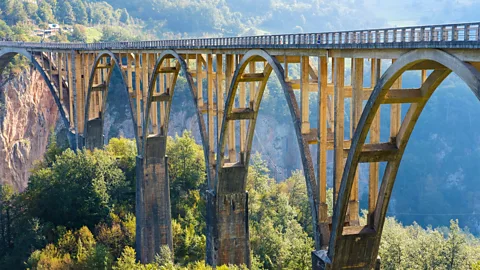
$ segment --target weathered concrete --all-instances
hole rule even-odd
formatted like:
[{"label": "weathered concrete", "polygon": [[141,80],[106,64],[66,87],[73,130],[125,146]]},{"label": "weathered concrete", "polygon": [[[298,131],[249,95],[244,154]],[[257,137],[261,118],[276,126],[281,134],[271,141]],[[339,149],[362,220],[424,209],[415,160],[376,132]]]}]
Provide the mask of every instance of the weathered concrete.
[{"label": "weathered concrete", "polygon": [[209,202],[215,210],[210,217],[209,230],[213,231],[213,243],[214,255],[210,258],[207,257],[207,261],[213,262],[212,265],[235,264],[239,265],[244,264],[250,267],[250,251],[248,221],[248,193],[245,192],[245,179],[247,171],[243,165],[226,167],[221,170],[219,175],[220,183],[215,197],[211,196]]},{"label": "weathered concrete", "polygon": [[147,138],[146,143],[146,154],[144,158],[139,160],[143,169],[137,171],[137,238],[136,236],[138,257],[142,263],[152,262],[156,254],[160,252],[160,247],[167,244],[173,252],[173,241],[171,223],[171,209],[169,183],[165,153],[166,151],[166,136],[152,136]]},{"label": "weathered concrete", "polygon": [[102,119],[101,118],[97,118],[91,120],[87,122],[87,126],[88,134],[86,134],[85,143],[86,148],[90,150],[94,150],[95,148],[100,149],[102,149],[104,144],[103,123]]}]

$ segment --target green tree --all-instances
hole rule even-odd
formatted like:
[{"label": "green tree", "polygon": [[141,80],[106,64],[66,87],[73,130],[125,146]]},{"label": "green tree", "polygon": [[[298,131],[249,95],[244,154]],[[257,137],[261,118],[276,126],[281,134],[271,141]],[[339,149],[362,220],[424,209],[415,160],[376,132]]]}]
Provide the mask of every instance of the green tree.
[{"label": "green tree", "polygon": [[95,3],[91,3],[90,6],[90,13],[91,23],[94,24],[106,24],[111,23],[115,21],[114,15],[114,11],[112,7],[112,6],[105,2],[99,2]]},{"label": "green tree", "polygon": [[56,161],[53,166],[38,170],[31,176],[26,192],[29,199],[27,202],[32,216],[35,216],[46,222],[50,222],[56,226],[61,225],[70,228],[79,228],[85,225],[93,229],[98,222],[107,217],[111,206],[109,202],[112,193],[117,187],[125,182],[125,178],[121,170],[117,167],[113,158],[100,151],[91,152],[84,150],[76,153],[67,149]]},{"label": "green tree", "polygon": [[120,257],[123,250],[125,246],[134,246],[135,242],[135,217],[131,214],[127,214],[122,218],[112,213],[111,216],[112,221],[110,226],[106,223],[102,223],[96,226],[96,230],[97,238],[98,242],[105,246],[113,257],[116,258]]},{"label": "green tree", "polygon": [[86,42],[87,40],[86,30],[84,26],[76,24],[73,28],[73,32],[71,36],[70,37],[70,41],[75,42]]},{"label": "green tree", "polygon": [[20,22],[25,22],[28,18],[27,12],[25,11],[23,3],[19,1],[14,1],[13,5],[13,9],[11,13],[8,17],[8,19],[12,24],[16,24]]},{"label": "green tree", "polygon": [[75,21],[75,15],[71,4],[67,1],[61,1],[58,5],[57,16],[58,20],[66,24],[73,24]]},{"label": "green tree", "polygon": [[3,39],[11,38],[12,34],[13,36],[13,32],[10,28],[6,23],[5,21],[1,20],[0,21],[0,38]]},{"label": "green tree", "polygon": [[41,1],[38,7],[38,16],[42,22],[49,23],[55,23],[56,21],[53,12],[52,7],[49,3],[45,1]]},{"label": "green tree", "polygon": [[122,255],[118,260],[116,264],[113,268],[115,270],[125,270],[140,269],[141,265],[140,264],[136,262],[136,254],[134,249],[128,246],[126,247],[125,247],[122,253]]},{"label": "green tree", "polygon": [[172,206],[172,216],[176,217],[179,215],[185,216],[180,210],[183,208],[181,202],[186,200],[189,195],[191,190],[204,190],[206,177],[205,168],[205,161],[202,147],[196,143],[190,132],[184,132],[182,136],[176,135],[174,139],[168,138],[166,153],[169,159],[168,168],[170,179],[170,187]]},{"label": "green tree", "polygon": [[8,249],[12,247],[14,239],[13,234],[13,223],[14,213],[12,213],[13,209],[13,202],[15,195],[14,190],[12,186],[7,184],[3,184],[5,185],[0,185],[0,246],[0,255],[5,255]]},{"label": "green tree", "polygon": [[38,14],[37,16],[38,7],[37,3],[28,2],[24,2],[24,7],[28,18],[33,20],[37,22],[39,21]]},{"label": "green tree", "polygon": [[73,11],[75,15],[77,24],[87,25],[88,23],[89,18],[88,17],[87,9],[84,2],[80,0],[75,0],[71,2],[73,10]]},{"label": "green tree", "polygon": [[467,259],[468,257],[466,251],[467,246],[466,243],[466,236],[461,230],[458,225],[458,220],[452,221],[450,223],[450,228],[448,236],[443,253],[444,256],[446,269],[450,270],[455,269],[464,269],[468,268],[471,264]]}]

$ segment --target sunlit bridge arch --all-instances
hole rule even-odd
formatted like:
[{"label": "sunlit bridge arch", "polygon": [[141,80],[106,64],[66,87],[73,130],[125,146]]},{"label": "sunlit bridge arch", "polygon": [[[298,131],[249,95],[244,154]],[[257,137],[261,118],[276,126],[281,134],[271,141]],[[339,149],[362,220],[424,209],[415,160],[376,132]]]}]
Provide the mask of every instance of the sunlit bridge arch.
[{"label": "sunlit bridge arch", "polygon": [[[332,225],[332,230],[328,252],[328,256],[334,266],[345,259],[337,249],[338,246],[342,247],[356,245],[369,246],[373,248],[373,253],[377,254],[388,205],[400,163],[411,134],[419,117],[429,99],[437,88],[452,71],[469,86],[476,97],[480,99],[480,72],[473,66],[444,51],[432,49],[419,49],[404,54],[386,70],[375,87],[364,109],[352,141],[341,183],[338,200],[335,206]],[[344,222],[349,199],[358,163],[387,162],[381,185],[378,193],[374,211],[369,213],[368,224],[355,230],[344,232],[344,226],[338,226]],[[391,138],[389,142],[377,144],[366,144],[365,142],[376,114],[382,104],[411,104],[395,136]],[[433,70],[428,77],[423,77],[421,87],[417,89],[390,89],[396,80],[406,71],[419,69],[424,70]],[[352,242],[352,235],[356,237],[355,243]],[[371,245],[364,245],[367,241]]]},{"label": "sunlit bridge arch", "polygon": [[[140,251],[138,255],[139,259],[144,262],[151,261],[162,245],[167,245],[173,250],[173,238],[171,224],[171,209],[169,183],[167,168],[166,151],[169,120],[175,88],[180,71],[182,71],[187,81],[198,120],[205,158],[207,177],[207,181],[210,181],[212,171],[209,152],[205,123],[201,109],[198,105],[197,86],[200,82],[195,83],[184,59],[173,50],[165,50],[158,56],[151,73],[147,95],[143,126],[141,147],[138,163],[142,163],[142,172],[136,177],[144,177],[143,186],[138,188],[139,181],[137,181],[137,190],[142,190],[137,195],[137,204],[149,205],[149,208],[159,209],[153,213],[137,211],[137,215],[145,224],[146,230],[138,232],[136,244]],[[153,236],[155,240],[155,247],[147,246]],[[152,201],[153,194],[159,192],[163,195]],[[153,222],[161,224],[159,228],[154,227]]]},{"label": "sunlit bridge arch", "polygon": [[[129,106],[127,107],[133,123],[134,136],[137,143],[137,148],[140,145],[138,132],[136,128],[137,125],[136,120],[133,114],[133,102],[131,102],[130,95],[126,83],[127,78],[121,67],[121,60],[118,56],[109,51],[101,51],[96,57],[89,75],[88,88],[85,105],[84,134],[85,145],[88,149],[103,148],[104,140],[104,131],[103,129],[107,103],[108,95],[110,88],[110,80],[116,67],[119,72],[120,70],[121,88],[125,93]],[[131,60],[132,56],[127,55],[127,61]]]},{"label": "sunlit bridge arch", "polygon": [[[243,55],[236,68],[228,91],[217,150],[217,175],[214,186],[217,204],[221,204],[225,201],[231,200],[230,207],[238,213],[240,206],[247,210],[245,190],[248,168],[256,122],[264,91],[271,73],[274,72],[280,83],[287,102],[299,146],[306,182],[312,217],[314,231],[315,245],[320,248],[320,234],[317,229],[317,222],[318,196],[314,168],[307,138],[302,132],[302,124],[301,113],[291,82],[286,81],[284,69],[276,57],[272,56],[263,50],[252,50]],[[232,257],[221,256],[227,252],[219,250],[218,265],[229,261],[242,260],[249,262],[248,234],[245,230],[244,235],[230,235],[219,223],[217,229],[219,241],[228,242],[221,244],[222,248],[232,248],[231,245],[239,243],[239,237],[245,246],[243,255],[236,254]],[[236,154],[235,131],[235,121],[240,121],[241,126],[248,121],[248,128],[242,135],[242,126],[240,130],[240,150],[238,158]],[[250,87],[250,98],[248,106],[245,100],[245,90],[238,85],[242,82],[253,83]],[[234,106],[238,92],[240,108]],[[257,71],[257,63],[261,63],[262,68]],[[227,59],[227,70],[232,59]],[[227,154],[224,153],[228,144]],[[245,259],[239,258],[245,255]],[[258,86],[254,83],[258,82]],[[225,204],[222,208],[226,208]]]}]

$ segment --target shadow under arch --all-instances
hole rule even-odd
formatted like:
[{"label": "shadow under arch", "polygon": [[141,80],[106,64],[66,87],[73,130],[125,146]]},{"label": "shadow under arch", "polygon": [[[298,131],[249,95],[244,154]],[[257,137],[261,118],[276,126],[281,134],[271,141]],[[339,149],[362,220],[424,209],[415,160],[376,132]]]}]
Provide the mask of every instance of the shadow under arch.
[{"label": "shadow under arch", "polygon": [[[166,155],[166,149],[169,119],[176,81],[181,70],[186,78],[188,87],[192,95],[200,130],[206,166],[207,180],[210,181],[212,171],[207,140],[207,134],[202,112],[198,106],[196,86],[184,60],[179,54],[172,50],[165,50],[158,56],[149,81],[149,87],[143,122],[143,128],[141,141],[141,146],[137,160],[137,194],[136,201],[138,206],[136,210],[137,222],[136,247],[138,259],[143,262],[153,261],[155,254],[160,252],[161,245],[168,245],[173,251],[173,237],[172,233],[170,193]],[[159,112],[161,119],[160,126],[154,127],[160,129],[160,133],[149,136],[151,113],[153,104],[157,106],[156,102],[162,102],[164,110]],[[163,93],[156,93],[158,79],[160,74],[168,74],[170,80]],[[162,67],[167,59],[169,62],[172,58],[176,62],[176,66],[172,67],[168,66]],[[157,113],[153,116],[157,119]]]},{"label": "shadow under arch", "polygon": [[[133,110],[133,103],[131,100],[127,85],[126,83],[127,79],[124,73],[121,69],[121,60],[115,54],[110,51],[101,51],[96,57],[92,68],[90,74],[84,117],[84,145],[90,149],[103,147],[103,127],[108,95],[111,77],[116,67],[121,75],[121,87],[128,99],[128,108],[132,121],[135,139],[137,145],[138,153],[140,144],[139,135],[137,129],[137,120],[134,115]],[[94,80],[98,75],[97,71],[101,63],[103,65],[100,69],[107,69],[106,80],[96,87],[102,89],[100,92],[102,96],[102,102],[100,106],[98,118],[89,121],[92,94],[94,86]],[[106,61],[108,57],[110,62]],[[105,63],[101,62],[105,59]],[[93,135],[89,133],[94,133]]]},{"label": "shadow under arch", "polygon": [[[285,81],[284,70],[279,61],[264,50],[255,49],[247,52],[242,58],[235,70],[230,86],[225,104],[225,112],[217,148],[217,170],[214,188],[218,203],[220,203],[222,192],[235,192],[239,194],[245,193],[245,187],[252,144],[256,121],[266,83],[271,73],[274,72],[280,82],[284,94],[286,99],[295,131],[303,166],[312,218],[314,239],[316,248],[320,247],[321,237],[319,229],[317,225],[318,216],[317,211],[319,202],[314,168],[308,142],[306,138],[301,131],[301,121],[299,105],[296,100],[294,91],[290,83]],[[240,157],[240,162],[233,164],[225,164],[225,159],[224,155],[229,122],[239,120],[231,117],[232,114],[236,113],[233,108],[238,87],[242,77],[248,64],[257,62],[259,61],[266,62],[263,75],[264,79],[259,86],[253,107],[248,111],[254,115],[250,119],[246,140],[246,148],[245,155]],[[219,258],[220,264],[227,263],[225,259]],[[237,176],[232,180],[232,174],[231,169],[236,169],[233,173]],[[248,248],[248,229],[247,227],[246,245]],[[232,187],[235,183],[239,187]],[[232,207],[235,208],[235,202]]]},{"label": "shadow under arch", "polygon": [[50,91],[58,108],[61,118],[65,127],[69,130],[68,134],[68,138],[69,142],[71,148],[75,148],[75,136],[70,128],[70,120],[67,115],[66,110],[63,106],[59,97],[57,94],[57,90],[50,79],[48,77],[45,71],[38,62],[35,58],[32,53],[31,53],[25,49],[15,48],[6,48],[0,50],[0,75],[6,67],[10,62],[16,55],[22,55],[28,59],[34,66],[35,68],[40,74],[44,80]]},{"label": "shadow under arch", "polygon": [[328,253],[328,258],[334,267],[340,267],[344,260],[336,249],[342,249],[342,245],[351,244],[343,234],[343,228],[340,224],[344,222],[351,190],[356,169],[360,161],[363,147],[372,122],[381,104],[383,104],[392,85],[404,72],[410,69],[414,69],[416,65],[424,64],[434,70],[423,83],[419,90],[420,98],[415,102],[404,102],[411,105],[404,118],[397,135],[391,143],[395,148],[395,153],[392,158],[387,164],[379,192],[375,210],[366,226],[355,235],[359,240],[357,245],[365,244],[364,239],[371,242],[368,252],[363,251],[370,256],[365,263],[373,266],[377,257],[383,227],[388,205],[398,169],[405,149],[411,134],[419,117],[430,97],[440,84],[452,71],[456,74],[467,84],[474,94],[480,101],[480,72],[471,65],[443,51],[435,49],[417,49],[403,55],[392,64],[382,76],[375,87],[362,113],[357,129],[354,134],[342,178],[338,200],[334,208],[333,220]]}]

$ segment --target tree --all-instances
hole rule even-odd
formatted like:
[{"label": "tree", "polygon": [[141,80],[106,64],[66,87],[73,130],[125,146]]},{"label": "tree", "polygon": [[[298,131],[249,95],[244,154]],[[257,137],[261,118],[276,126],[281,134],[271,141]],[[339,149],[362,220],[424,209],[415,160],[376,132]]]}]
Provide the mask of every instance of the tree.
[{"label": "tree", "polygon": [[72,3],[73,12],[75,15],[77,24],[87,25],[88,23],[88,16],[87,9],[83,1],[79,0],[73,0]]},{"label": "tree", "polygon": [[97,243],[93,235],[87,227],[83,227],[74,232],[69,230],[62,236],[60,238],[56,244],[49,244],[43,249],[34,251],[27,261],[27,267],[35,269],[111,269],[113,258],[106,247]]},{"label": "tree", "polygon": [[181,202],[185,202],[188,197],[191,190],[203,189],[206,179],[205,168],[205,161],[202,147],[196,143],[190,132],[185,131],[181,137],[176,135],[174,139],[168,137],[166,153],[169,159],[168,167],[170,179],[170,187],[172,206],[172,216],[176,217],[180,215],[184,216],[181,212]]},{"label": "tree", "polygon": [[53,14],[52,7],[50,4],[45,1],[41,1],[38,8],[38,16],[42,22],[49,23],[54,23],[56,22],[55,18]]},{"label": "tree", "polygon": [[97,225],[96,229],[96,233],[98,242],[105,246],[113,257],[116,258],[120,257],[123,250],[125,246],[134,246],[135,242],[135,218],[133,214],[127,214],[122,218],[112,213],[110,216],[112,220],[111,225],[104,223]]},{"label": "tree", "polygon": [[27,203],[31,215],[39,218],[45,222],[50,222],[56,226],[63,226],[74,229],[85,225],[93,229],[96,224],[107,217],[111,207],[110,194],[120,185],[125,184],[125,177],[120,169],[116,167],[115,160],[101,151],[90,152],[85,150],[76,153],[67,149],[56,161],[53,166],[37,170],[31,177],[26,192],[28,199]]},{"label": "tree", "polygon": [[14,238],[12,232],[13,234],[13,221],[14,213],[12,213],[13,201],[15,196],[13,186],[6,184],[4,185],[0,185],[0,256],[7,254],[8,249],[12,247]]},{"label": "tree", "polygon": [[23,3],[19,1],[15,1],[13,4],[13,9],[11,14],[7,17],[9,21],[13,24],[16,24],[20,22],[25,22],[28,18],[28,16],[24,8]]},{"label": "tree", "polygon": [[39,21],[39,19],[37,13],[38,9],[38,5],[36,3],[28,2],[24,2],[24,7],[27,14],[28,18],[33,20],[37,22]]},{"label": "tree", "polygon": [[114,12],[112,6],[105,2],[100,2],[96,3],[91,3],[90,6],[90,13],[91,23],[94,24],[105,24],[112,23],[114,19]]},{"label": "tree", "polygon": [[57,17],[59,20],[65,24],[73,24],[75,21],[75,15],[71,4],[67,1],[61,1],[59,5],[58,3]]},{"label": "tree", "polygon": [[87,36],[85,31],[86,31],[84,26],[76,24],[73,28],[73,32],[71,36],[70,37],[70,41],[73,42],[86,42],[87,40]]},{"label": "tree", "polygon": [[126,178],[125,186],[117,186],[117,190],[112,192],[112,199],[115,200],[116,205],[124,207],[128,211],[133,212],[135,204],[136,176],[136,162],[137,150],[136,143],[134,140],[122,138],[112,138],[105,148],[105,151],[116,160],[116,164],[123,172]]},{"label": "tree", "polygon": [[445,259],[444,264],[445,262],[446,269],[450,270],[455,269],[464,269],[469,267],[470,265],[467,260],[466,247],[466,236],[461,230],[458,225],[458,220],[451,220],[450,224],[450,228],[448,236],[443,254]]},{"label": "tree", "polygon": [[6,23],[5,21],[1,20],[0,21],[0,38],[2,39],[6,39],[10,38],[13,34],[13,32],[10,28]]},{"label": "tree", "polygon": [[115,270],[123,270],[140,269],[140,265],[136,261],[136,254],[134,249],[130,247],[126,246],[128,247],[125,247],[122,253],[122,255],[118,260],[116,264],[113,268]]}]

